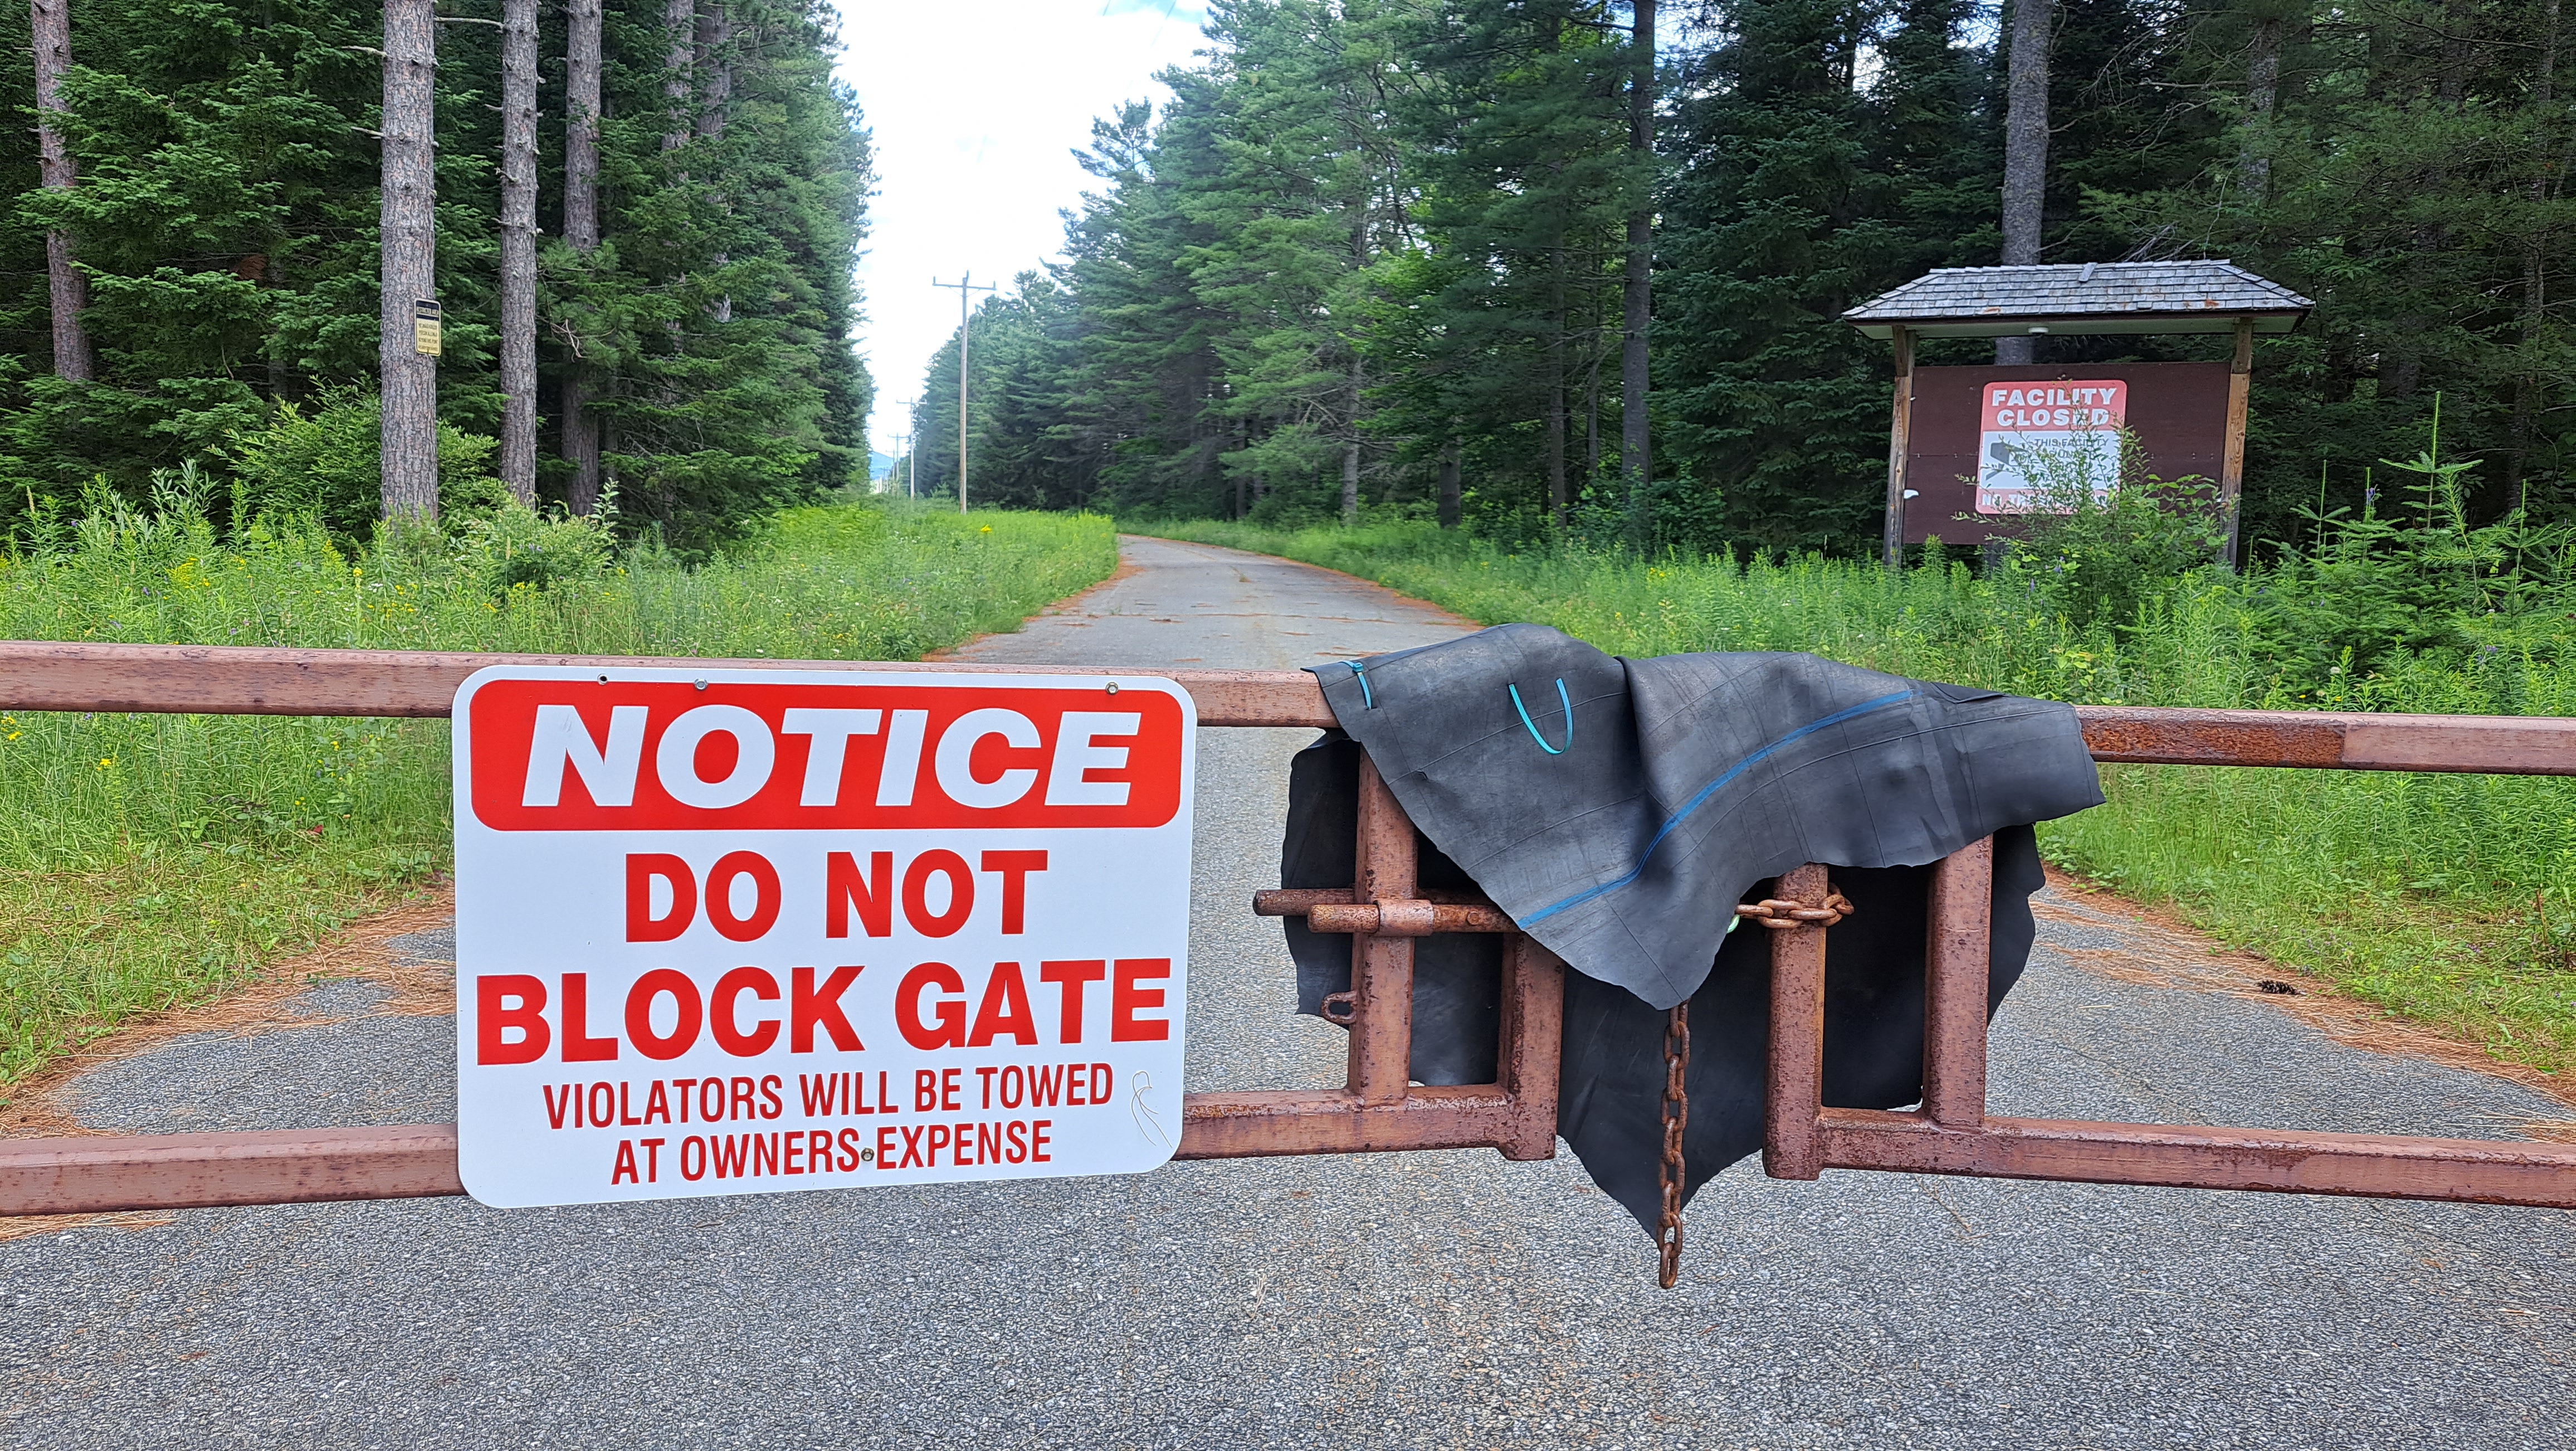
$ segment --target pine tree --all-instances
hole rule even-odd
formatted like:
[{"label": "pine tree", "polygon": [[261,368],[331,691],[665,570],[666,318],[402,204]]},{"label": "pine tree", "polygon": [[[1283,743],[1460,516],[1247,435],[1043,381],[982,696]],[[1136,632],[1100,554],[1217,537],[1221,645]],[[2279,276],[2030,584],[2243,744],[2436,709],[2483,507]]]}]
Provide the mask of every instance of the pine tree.
[{"label": "pine tree", "polygon": [[[77,168],[52,117],[63,110],[61,81],[70,64],[70,0],[30,0],[35,102],[42,183],[48,189],[69,191],[77,182]],[[80,314],[87,301],[86,281],[77,264],[72,237],[61,228],[48,228],[45,239],[55,375],[68,381],[88,381],[95,371],[90,345]]]},{"label": "pine tree", "polygon": [[[869,158],[851,97],[831,81],[828,12],[794,3],[729,7],[734,75],[720,134],[697,137],[694,93],[680,165],[668,176],[658,156],[668,47],[662,0],[625,2],[601,14],[598,191],[583,230],[536,245],[533,300],[525,261],[538,223],[582,211],[566,186],[566,135],[548,130],[528,170],[530,111],[571,112],[559,58],[524,63],[532,34],[508,23],[522,0],[469,0],[438,23],[430,286],[379,284],[383,6],[342,0],[82,0],[80,64],[62,74],[58,133],[81,184],[44,188],[36,135],[0,154],[16,203],[0,236],[19,289],[1,298],[0,528],[33,500],[76,500],[95,475],[140,496],[151,472],[192,458],[215,469],[295,408],[337,430],[373,431],[389,309],[408,357],[411,302],[435,298],[445,317],[435,385],[439,437],[462,448],[437,466],[442,508],[498,498],[491,434],[515,439],[575,376],[592,428],[553,418],[533,449],[505,451],[515,486],[530,462],[537,498],[570,498],[581,477],[566,441],[611,442],[627,522],[694,552],[737,538],[777,504],[848,483],[863,457],[868,381],[849,345],[858,310],[850,272],[863,229]],[[96,380],[85,384],[53,376],[46,232],[79,239]],[[311,500],[336,527],[363,533],[381,503],[372,482],[364,499]],[[7,99],[33,111],[33,73],[21,70]],[[535,383],[523,387],[532,326]]]},{"label": "pine tree", "polygon": [[537,370],[535,344],[537,295],[536,244],[538,29],[536,0],[503,0],[500,246],[500,296],[499,385],[505,401],[500,437],[499,466],[501,480],[519,502],[533,506],[536,495]]}]

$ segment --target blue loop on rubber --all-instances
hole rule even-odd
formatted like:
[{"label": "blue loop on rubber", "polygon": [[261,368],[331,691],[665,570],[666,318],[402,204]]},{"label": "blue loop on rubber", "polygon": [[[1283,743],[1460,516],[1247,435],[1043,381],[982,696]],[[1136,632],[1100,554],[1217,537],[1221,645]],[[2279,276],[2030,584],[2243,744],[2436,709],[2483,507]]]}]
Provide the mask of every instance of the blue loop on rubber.
[{"label": "blue loop on rubber", "polygon": [[1362,690],[1364,709],[1374,709],[1373,696],[1365,675],[1363,666],[1357,661],[1350,661],[1349,665]]},{"label": "blue loop on rubber", "polygon": [[1506,684],[1511,700],[1521,721],[1535,742],[1549,755],[1562,754],[1571,747],[1574,737],[1574,722],[1568,693],[1562,679],[1558,678],[1555,683],[1566,722],[1566,739],[1563,747],[1550,745],[1540,733],[1518,694],[1516,684]]}]

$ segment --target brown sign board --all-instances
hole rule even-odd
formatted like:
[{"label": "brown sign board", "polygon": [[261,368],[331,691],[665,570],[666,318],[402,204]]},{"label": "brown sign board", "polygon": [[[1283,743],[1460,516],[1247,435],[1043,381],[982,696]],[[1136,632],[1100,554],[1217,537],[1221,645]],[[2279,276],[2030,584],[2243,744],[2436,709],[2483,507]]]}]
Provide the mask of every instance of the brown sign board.
[{"label": "brown sign board", "polygon": [[[2019,535],[2022,515],[1979,511],[1979,481],[1997,448],[1989,432],[2005,399],[2018,411],[2024,397],[2055,415],[2002,411],[2006,423],[2066,426],[2068,416],[2101,418],[2095,399],[2119,396],[2121,413],[2113,421],[2136,434],[2150,472],[2167,480],[2197,475],[2216,482],[2225,466],[2230,366],[2214,363],[2051,364],[2031,366],[1919,367],[1914,369],[1903,486],[1915,495],[1905,501],[1904,541],[1914,545],[1935,534],[1954,545]],[[1985,500],[1990,510],[1999,502],[1991,487]]]}]

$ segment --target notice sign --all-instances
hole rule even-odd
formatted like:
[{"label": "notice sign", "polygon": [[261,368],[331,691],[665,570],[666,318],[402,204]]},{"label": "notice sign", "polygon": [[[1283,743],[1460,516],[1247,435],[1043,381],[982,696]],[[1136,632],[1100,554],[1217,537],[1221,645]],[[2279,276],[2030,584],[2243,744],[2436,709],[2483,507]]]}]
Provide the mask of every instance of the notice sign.
[{"label": "notice sign", "polygon": [[2128,383],[2119,379],[2031,382],[1994,382],[1983,385],[1980,445],[1975,502],[1977,513],[1996,515],[2063,512],[2064,502],[2085,491],[2098,500],[2109,495],[2119,479],[2121,432],[2126,423]]},{"label": "notice sign", "polygon": [[460,1167],[466,1190],[487,1204],[514,1206],[1143,1171],[1169,1160],[1180,1132],[1195,713],[1189,695],[1155,678],[781,671],[496,667],[473,675],[454,703]]}]

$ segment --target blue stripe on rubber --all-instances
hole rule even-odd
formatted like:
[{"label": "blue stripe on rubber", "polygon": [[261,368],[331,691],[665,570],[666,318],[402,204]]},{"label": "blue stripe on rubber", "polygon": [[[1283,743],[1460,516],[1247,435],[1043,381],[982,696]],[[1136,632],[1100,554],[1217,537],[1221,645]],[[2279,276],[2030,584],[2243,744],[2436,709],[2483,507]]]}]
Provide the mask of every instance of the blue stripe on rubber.
[{"label": "blue stripe on rubber", "polygon": [[1659,846],[1676,828],[1721,789],[1757,763],[1799,739],[1829,727],[1909,700],[1917,694],[1911,688],[1858,704],[1819,719],[1779,737],[1735,764],[1696,794],[1665,822],[1632,868],[1623,876],[1558,901],[1520,920],[1523,926],[1531,925],[1633,883],[1641,876]]}]

